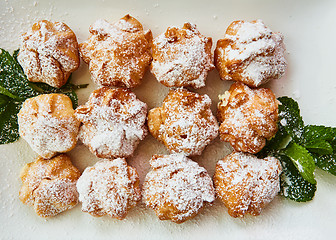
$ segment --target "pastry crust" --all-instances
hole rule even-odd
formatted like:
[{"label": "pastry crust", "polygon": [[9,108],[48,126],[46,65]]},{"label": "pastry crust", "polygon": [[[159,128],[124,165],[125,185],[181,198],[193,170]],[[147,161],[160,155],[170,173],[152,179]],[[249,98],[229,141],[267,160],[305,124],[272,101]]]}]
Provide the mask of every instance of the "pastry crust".
[{"label": "pastry crust", "polygon": [[135,168],[128,166],[126,160],[122,158],[111,160],[104,159],[98,162],[93,166],[86,168],[77,183],[77,189],[79,193],[79,201],[82,202],[82,211],[87,212],[93,216],[98,217],[106,215],[121,220],[125,218],[129,210],[134,207],[141,198],[141,194],[139,186],[139,179],[138,174]]},{"label": "pastry crust", "polygon": [[34,162],[27,164],[22,170],[21,174],[22,186],[19,195],[20,199],[23,203],[33,207],[37,214],[41,217],[52,217],[62,212],[72,208],[78,203],[78,194],[76,188],[77,179],[80,177],[80,173],[78,169],[72,165],[70,158],[66,154],[61,154],[49,160],[44,159],[40,157]]},{"label": "pastry crust", "polygon": [[205,169],[183,155],[181,154],[173,154],[169,155],[154,155],[150,161],[152,169],[147,175],[143,187],[143,198],[146,206],[153,209],[160,220],[170,220],[176,223],[182,223],[194,217],[199,213],[206,203],[212,203],[215,199],[215,194],[212,181],[210,177]]},{"label": "pastry crust", "polygon": [[260,20],[255,20],[250,22],[244,21],[235,21],[230,24],[226,31],[224,39],[218,40],[215,52],[215,64],[222,80],[231,80],[241,82],[252,87],[257,87],[267,82],[272,79],[278,79],[284,74],[286,67],[286,61],[284,57],[285,49],[283,42],[283,36],[279,33],[274,33]]},{"label": "pastry crust", "polygon": [[162,107],[151,109],[148,114],[148,125],[150,133],[167,147],[170,152],[183,153],[186,155],[200,155],[205,147],[218,135],[218,124],[216,119],[213,115],[210,108],[211,100],[207,95],[200,95],[181,88],[175,90],[171,90],[166,98],[164,99]]},{"label": "pastry crust", "polygon": [[273,157],[267,157],[263,159],[259,159],[253,155],[239,152],[234,152],[225,157],[225,158],[217,163],[214,178],[214,183],[217,195],[228,209],[228,213],[233,217],[242,217],[247,214],[250,214],[256,216],[260,214],[263,208],[273,200],[280,190],[280,183],[279,179],[282,169],[279,160]]},{"label": "pastry crust", "polygon": [[120,86],[130,88],[138,86],[141,82],[147,68],[152,60],[150,44],[152,40],[152,34],[150,30],[144,32],[142,24],[130,15],[126,15],[113,25],[105,20],[98,20],[89,28],[90,34],[88,40],[80,44],[80,52],[83,59],[89,66],[92,79],[95,83],[101,86]]},{"label": "pastry crust", "polygon": [[50,158],[54,156],[58,153],[62,153],[70,151],[76,146],[78,133],[80,122],[75,118],[71,100],[69,97],[63,94],[46,94],[27,99],[23,104],[21,109],[18,114],[19,132],[21,137],[25,139],[34,151],[44,158]]},{"label": "pastry crust", "polygon": [[168,87],[185,87],[190,86],[194,88],[205,87],[205,81],[209,71],[214,68],[213,59],[211,52],[212,42],[212,38],[203,37],[197,29],[195,24],[185,23],[182,28],[174,27],[169,27],[166,32],[154,39],[152,45],[152,50],[153,60],[151,66],[151,71],[155,76],[159,82]]},{"label": "pastry crust", "polygon": [[71,73],[78,69],[80,62],[77,39],[73,31],[65,24],[61,22],[51,22],[46,20],[42,20],[34,24],[31,30],[23,34],[21,38],[22,44],[18,56],[18,60],[22,67],[29,81],[34,82],[41,82],[49,84],[53,87],[60,88],[66,83]]},{"label": "pastry crust", "polygon": [[218,105],[217,117],[220,123],[219,131],[221,140],[229,142],[236,151],[248,152],[253,154],[258,152],[266,145],[266,139],[269,139],[275,135],[277,131],[278,111],[278,103],[275,96],[271,90],[266,88],[252,89],[241,83],[234,83],[224,95],[220,95],[221,100]]},{"label": "pastry crust", "polygon": [[88,101],[85,105],[78,107],[75,112],[76,118],[82,122],[79,133],[79,138],[83,143],[89,147],[90,151],[100,158],[108,158],[127,157],[132,155],[139,142],[144,139],[147,134],[147,128],[145,124],[147,112],[147,105],[139,100],[134,93],[126,89],[111,89],[106,87],[102,87],[92,92]]}]

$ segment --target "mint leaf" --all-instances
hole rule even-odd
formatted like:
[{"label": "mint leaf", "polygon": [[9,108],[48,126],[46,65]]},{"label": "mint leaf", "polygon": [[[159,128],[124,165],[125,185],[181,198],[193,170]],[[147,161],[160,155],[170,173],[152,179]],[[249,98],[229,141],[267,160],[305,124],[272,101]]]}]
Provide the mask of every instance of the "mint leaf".
[{"label": "mint leaf", "polygon": [[281,104],[279,106],[279,123],[286,131],[291,138],[297,143],[301,143],[302,141],[302,137],[304,130],[304,123],[300,114],[300,109],[299,111],[298,103],[292,99],[288,97],[281,97],[277,99],[279,100]]},{"label": "mint leaf", "polygon": [[283,155],[284,154],[291,159],[293,163],[303,178],[307,181],[313,184],[316,184],[316,182],[314,174],[315,167],[315,163],[312,156],[310,154],[305,148],[293,142],[291,142],[286,148],[282,150]]},{"label": "mint leaf", "polygon": [[9,99],[6,95],[0,94],[0,107],[1,107],[6,104],[9,100]]},{"label": "mint leaf", "polygon": [[29,83],[21,67],[15,58],[6,51],[0,48],[0,93],[1,93],[17,101],[22,101],[28,98],[36,96],[38,94],[34,89],[30,87]]},{"label": "mint leaf", "polygon": [[305,125],[303,137],[305,142],[309,142],[313,141],[317,139],[325,141],[331,141],[336,140],[336,128],[322,126],[312,125],[307,125],[306,127]]},{"label": "mint leaf", "polygon": [[18,128],[17,117],[17,113],[19,112],[21,105],[13,101],[14,100],[7,99],[6,103],[0,106],[0,144],[5,144],[10,143],[16,141],[19,137]]},{"label": "mint leaf", "polygon": [[336,176],[336,128],[322,126],[310,125],[306,125],[304,131],[304,139],[305,141],[304,145],[311,153],[315,162],[316,166],[323,170],[324,170]]},{"label": "mint leaf", "polygon": [[280,177],[280,185],[281,187],[280,194],[289,199],[299,202],[304,202],[312,200],[315,194],[316,188],[316,184],[313,184],[305,180],[300,174],[292,162],[287,156],[279,155],[275,157],[277,157],[280,161],[282,165],[282,173]]},{"label": "mint leaf", "polygon": [[[17,59],[20,49],[18,49],[14,51],[13,53],[13,57],[17,63],[19,61]],[[20,64],[21,70],[22,68]]]},{"label": "mint leaf", "polygon": [[335,139],[329,143],[331,144],[331,145],[333,149],[334,153],[336,153],[336,139]]},{"label": "mint leaf", "polygon": [[304,147],[310,151],[311,152],[312,152],[323,155],[330,154],[334,153],[333,152],[333,149],[331,145],[331,144],[326,141],[325,141],[318,139],[317,140],[309,142],[304,144]]},{"label": "mint leaf", "polygon": [[336,153],[331,154],[327,155],[321,155],[313,153],[312,154],[313,158],[317,167],[334,175],[336,175]]}]

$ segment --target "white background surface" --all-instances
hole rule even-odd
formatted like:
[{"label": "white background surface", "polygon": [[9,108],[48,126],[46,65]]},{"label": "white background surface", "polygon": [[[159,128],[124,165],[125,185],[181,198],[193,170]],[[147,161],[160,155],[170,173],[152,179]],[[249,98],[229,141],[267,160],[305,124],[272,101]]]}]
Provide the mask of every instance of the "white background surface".
[{"label": "white background surface", "polygon": [[[305,122],[332,126],[336,126],[336,81],[335,77],[336,31],[336,1],[298,1],[185,1],[180,0],[158,1],[79,1],[61,0],[48,2],[44,1],[13,1],[1,0],[0,5],[0,47],[11,51],[19,47],[19,34],[29,29],[35,21],[45,19],[65,22],[76,34],[80,43],[88,36],[88,26],[101,17],[113,22],[128,13],[135,17],[143,24],[145,29],[152,29],[154,38],[169,26],[182,26],[184,22],[189,21],[196,24],[203,35],[212,37],[214,43],[223,36],[227,27],[232,21],[240,19],[249,20],[260,18],[274,31],[279,31],[284,34],[287,47],[288,70],[286,76],[267,85],[273,90],[277,96],[288,95],[294,97],[298,100]],[[20,169],[27,163],[33,161],[36,155],[22,139],[15,143],[0,146],[0,239],[7,239],[334,239],[334,229],[336,213],[336,177],[321,171],[315,173],[318,182],[316,196],[313,201],[306,203],[297,203],[278,197],[264,210],[261,216],[242,219],[231,218],[222,204],[217,201],[192,220],[180,225],[165,221],[159,221],[153,212],[140,204],[130,212],[124,221],[113,220],[108,217],[96,218],[80,211],[80,204],[75,208],[56,217],[46,220],[38,217],[32,209],[19,202],[18,193],[21,183],[19,177]],[[149,169],[148,161],[153,153],[166,153],[165,148],[150,135],[139,146],[133,157],[127,161],[137,168],[142,180]],[[141,86],[135,89],[136,94],[152,108],[160,105],[168,89],[157,82],[148,71]],[[194,158],[213,175],[216,162],[230,152],[230,148],[217,138],[200,157]],[[209,94],[213,101],[213,112],[218,101],[217,95],[228,89],[231,83],[221,81],[216,70],[209,74],[206,87],[197,92]],[[75,165],[81,170],[94,164],[97,160],[84,146],[79,144],[70,154]],[[78,92],[81,105],[86,101],[90,92],[97,87],[90,80],[87,66],[82,62],[79,70],[73,74],[73,80],[77,83],[90,83],[89,89]]]}]

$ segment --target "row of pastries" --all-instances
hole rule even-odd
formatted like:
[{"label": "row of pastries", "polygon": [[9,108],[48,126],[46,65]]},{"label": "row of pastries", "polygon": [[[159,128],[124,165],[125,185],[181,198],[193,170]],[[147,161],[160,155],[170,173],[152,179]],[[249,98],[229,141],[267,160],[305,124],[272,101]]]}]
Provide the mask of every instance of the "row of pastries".
[{"label": "row of pastries", "polygon": [[[33,25],[32,30],[23,35],[18,59],[30,81],[43,82],[55,87],[60,87],[65,84],[70,74],[79,67],[79,54],[89,66],[91,78],[100,87],[91,94],[88,101],[74,110],[68,97],[61,94],[40,95],[25,101],[18,115],[19,133],[40,157],[22,170],[21,177],[23,183],[20,193],[21,201],[34,207],[37,214],[43,217],[53,216],[75,206],[79,200],[82,204],[82,210],[94,216],[108,215],[118,219],[124,219],[127,213],[142,197],[146,206],[153,209],[160,219],[181,223],[195,216],[206,204],[214,201],[216,195],[222,200],[232,217],[241,217],[246,214],[259,215],[261,211],[279,192],[279,178],[281,166],[278,160],[272,157],[259,159],[254,156],[277,131],[278,103],[271,90],[257,87],[272,79],[280,78],[286,69],[282,34],[272,32],[259,20],[250,22],[236,21],[229,26],[223,39],[218,41],[213,60],[211,51],[212,40],[200,34],[195,25],[186,22],[182,28],[172,27],[154,39],[150,31],[144,31],[142,25],[133,17],[127,15],[114,24],[100,19],[90,26],[88,40],[78,45],[76,37],[69,27],[63,23],[54,23],[44,20]],[[141,189],[138,174],[135,168],[128,165],[125,158],[131,157],[139,142],[144,139],[148,131],[170,151],[171,155],[154,155],[150,161],[152,170],[148,173]],[[130,89],[140,84],[148,66],[158,81],[168,87],[173,87],[163,101],[162,106],[148,110],[146,103],[140,101]],[[230,143],[235,151],[219,161],[212,181],[206,170],[188,157],[201,154],[204,148],[219,135],[222,140]],[[211,100],[206,94],[200,95],[182,87],[204,87],[207,74],[216,65],[222,79],[237,81],[220,98],[216,118],[210,110]],[[72,164],[66,153],[74,148],[79,138],[100,160],[94,166],[86,168],[82,174]]]},{"label": "row of pastries", "polygon": [[98,85],[110,87],[115,86],[133,88],[139,85],[148,67],[159,82],[168,87],[188,87],[199,88],[205,86],[205,82],[208,72],[216,66],[220,74],[221,79],[238,81],[253,87],[257,87],[270,80],[279,78],[284,74],[286,67],[286,61],[284,57],[285,50],[282,34],[271,31],[261,20],[250,21],[235,21],[230,24],[223,39],[218,40],[213,59],[211,50],[212,46],[212,39],[201,34],[193,24],[185,23],[182,28],[176,27],[170,27],[163,33],[153,39],[151,31],[144,31],[141,23],[131,16],[127,15],[113,25],[105,20],[99,20],[90,26],[88,39],[82,43],[78,44],[74,33],[66,24],[58,22],[52,22],[45,20],[35,23],[30,31],[22,35],[22,44],[18,56],[18,60],[22,66],[29,80],[33,82],[43,82],[58,88],[64,85],[71,73],[79,67],[80,57],[89,65],[92,80]]}]

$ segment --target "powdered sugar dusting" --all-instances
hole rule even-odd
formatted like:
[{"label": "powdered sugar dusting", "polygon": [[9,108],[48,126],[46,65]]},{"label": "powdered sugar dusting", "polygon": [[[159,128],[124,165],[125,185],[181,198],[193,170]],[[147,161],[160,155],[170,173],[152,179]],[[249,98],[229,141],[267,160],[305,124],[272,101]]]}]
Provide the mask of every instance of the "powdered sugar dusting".
[{"label": "powdered sugar dusting", "polygon": [[91,151],[99,157],[105,158],[124,157],[132,155],[140,140],[143,140],[147,134],[147,129],[145,125],[147,110],[147,105],[136,98],[135,94],[128,90],[118,89],[100,88],[92,93],[88,102],[84,105],[77,108],[75,115],[83,124],[80,129],[79,134],[79,139],[85,144],[89,146]]},{"label": "powdered sugar dusting", "polygon": [[47,95],[42,95],[29,99],[24,102],[23,106],[18,115],[18,120],[20,136],[25,139],[34,151],[44,158],[49,158],[60,152],[67,152],[74,148],[77,142],[77,135],[79,127],[79,121],[75,118],[70,99],[66,95],[60,94],[49,94]]},{"label": "powdered sugar dusting", "polygon": [[[109,22],[103,19],[97,19],[90,27],[90,29],[92,32],[102,36],[107,36],[107,35],[111,37],[116,38],[115,40],[118,41],[123,41],[125,38],[125,36],[127,33],[123,31],[120,31],[123,29],[121,29],[115,25],[110,24]],[[126,30],[128,30],[128,28],[123,28]],[[130,27],[132,26],[127,26]]]},{"label": "powdered sugar dusting", "polygon": [[124,19],[120,19],[115,25],[116,27],[122,29],[120,30],[131,32],[135,32],[139,30],[139,28],[133,24],[128,21],[127,21]]},{"label": "powdered sugar dusting", "polygon": [[[204,168],[181,154],[171,154],[173,155],[155,156],[153,157],[150,163],[153,170],[147,174],[143,187],[143,194],[144,200],[147,206],[155,210],[160,219],[164,219],[165,215],[170,216],[172,221],[178,222],[182,222],[193,216],[195,216],[203,206],[205,202],[212,202],[215,200],[213,184],[211,179]],[[177,210],[174,212],[169,212],[170,207]]]},{"label": "powdered sugar dusting", "polygon": [[240,151],[254,153],[260,151],[265,144],[265,138],[270,138],[277,132],[277,116],[278,110],[276,98],[272,92],[268,89],[251,89],[245,85],[240,83],[234,83],[231,87],[225,94],[220,96],[221,100],[218,105],[218,118],[221,123],[220,130],[221,139],[225,141],[229,141],[236,151]]},{"label": "powdered sugar dusting", "polygon": [[271,202],[280,190],[279,176],[281,172],[281,166],[279,161],[273,157],[268,157],[264,159],[259,159],[252,155],[239,152],[234,152],[218,162],[216,172],[215,179],[216,191],[229,208],[229,213],[233,214],[236,216],[242,216],[248,213],[255,215],[259,214],[264,206]]},{"label": "powdered sugar dusting", "polygon": [[[78,125],[76,120],[71,118],[69,119],[58,119],[54,117],[47,115],[41,115],[34,119],[26,119],[22,121],[19,121],[20,129],[20,135],[27,141],[34,151],[38,153],[41,156],[48,158],[55,153],[60,152],[67,152],[71,148],[72,148],[77,138],[73,136],[73,133],[78,131]],[[31,122],[31,125],[26,127],[25,123],[23,121]]]},{"label": "powdered sugar dusting", "polygon": [[90,26],[90,35],[88,40],[80,44],[80,51],[84,61],[89,64],[91,76],[94,82],[102,86],[125,86],[129,88],[139,85],[141,80],[144,75],[146,69],[151,61],[150,47],[149,40],[151,40],[152,36],[150,31],[143,31],[142,25],[135,19],[127,15],[114,24],[111,24],[105,20],[97,20],[94,24]]},{"label": "powdered sugar dusting", "polygon": [[77,182],[77,189],[79,193],[79,201],[82,202],[82,211],[87,212],[95,216],[99,216],[108,215],[120,219],[124,218],[130,208],[134,207],[141,197],[140,190],[138,186],[138,176],[135,169],[128,167],[125,159],[119,158],[112,161],[110,160],[102,160],[98,162],[92,167],[87,168]]},{"label": "powdered sugar dusting", "polygon": [[244,22],[241,26],[237,25],[233,29],[237,29],[237,33],[234,35],[227,35],[227,37],[235,41],[238,40],[243,43],[248,43],[258,39],[264,36],[270,36],[273,32],[263,24],[262,20],[258,19],[255,23],[248,22]]},{"label": "powdered sugar dusting", "polygon": [[[272,79],[280,78],[284,74],[286,67],[286,62],[284,55],[285,48],[283,42],[283,38],[281,34],[272,32],[261,20],[255,20],[257,21],[249,22],[241,21],[232,27],[231,31],[227,32],[225,39],[231,42],[223,49],[219,51],[222,58],[227,62],[238,62],[241,73],[241,81],[252,86],[258,86]],[[238,80],[236,79],[232,79],[230,74],[225,76],[225,80]],[[232,69],[227,68],[226,72],[230,73],[235,71],[234,65]]]},{"label": "powdered sugar dusting", "polygon": [[78,198],[78,194],[76,188],[76,182],[80,175],[79,170],[73,166],[69,157],[64,154],[62,154],[49,160],[47,160],[40,158],[36,161],[26,165],[21,174],[21,178],[23,184],[20,190],[20,200],[27,205],[33,206],[37,214],[42,217],[51,217],[72,208],[77,204]]},{"label": "powdered sugar dusting", "polygon": [[76,189],[76,181],[72,181],[68,179],[61,179],[49,180],[45,179],[41,181],[39,188],[34,191],[34,195],[35,199],[34,206],[35,211],[40,215],[44,217],[51,217],[70,209],[77,205],[78,199],[78,193]]},{"label": "powdered sugar dusting", "polygon": [[44,82],[54,87],[60,87],[65,84],[71,72],[75,71],[79,66],[79,59],[78,44],[75,35],[68,26],[60,22],[51,22],[44,20],[35,23],[30,31],[22,35],[21,39],[22,43],[18,57],[18,60],[23,68],[29,80],[35,82]]},{"label": "powdered sugar dusting", "polygon": [[[162,108],[158,108],[157,110],[162,111],[162,115],[164,115],[164,120],[159,127],[158,132],[158,137],[166,146],[171,152],[180,152],[186,155],[200,155],[205,147],[218,135],[218,124],[216,119],[213,115],[210,108],[211,100],[207,95],[198,95],[200,94],[190,92],[184,89],[176,89],[178,90],[171,91],[164,101]],[[149,125],[158,120],[156,119],[149,119]]]},{"label": "powdered sugar dusting", "polygon": [[201,35],[196,28],[196,26],[191,24],[187,24],[182,28],[172,27],[167,29],[166,33],[163,33],[153,40],[153,61],[151,67],[151,71],[156,77],[158,81],[169,87],[176,86],[178,87],[183,86],[191,86],[195,88],[199,88],[205,86],[205,82],[208,72],[209,71],[214,68],[212,56],[210,51],[211,49],[211,40]]}]

